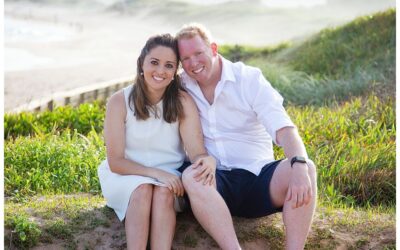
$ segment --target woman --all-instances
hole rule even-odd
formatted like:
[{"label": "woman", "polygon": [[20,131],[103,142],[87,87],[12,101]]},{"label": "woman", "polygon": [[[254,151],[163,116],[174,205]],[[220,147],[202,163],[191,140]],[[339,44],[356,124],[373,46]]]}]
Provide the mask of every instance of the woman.
[{"label": "woman", "polygon": [[184,162],[186,151],[190,159],[201,171],[199,178],[205,183],[209,184],[214,183],[215,159],[207,155],[204,145],[199,117],[195,103],[187,93],[181,90],[181,85],[177,70],[179,65],[177,43],[171,35],[166,34],[152,37],[147,41],[137,61],[137,74],[134,85],[123,89],[112,96],[108,102],[107,107],[104,132],[107,151],[107,159],[100,166],[98,172],[102,191],[109,207],[113,208],[121,221],[125,218],[125,226],[128,249],[145,249],[150,232],[150,244],[152,249],[171,249],[176,221],[176,217],[173,204],[176,196],[183,196],[184,190],[178,169]]}]

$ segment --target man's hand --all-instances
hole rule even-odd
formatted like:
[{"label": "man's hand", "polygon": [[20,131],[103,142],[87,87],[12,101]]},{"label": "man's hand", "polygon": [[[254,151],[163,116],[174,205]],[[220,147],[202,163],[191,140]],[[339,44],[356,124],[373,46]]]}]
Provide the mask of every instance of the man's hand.
[{"label": "man's hand", "polygon": [[205,185],[207,184],[212,185],[215,179],[216,164],[216,160],[211,156],[207,155],[206,156],[202,156],[197,159],[193,164],[193,168],[196,172],[194,175],[194,177],[197,182],[202,181],[204,186]]},{"label": "man's hand", "polygon": [[167,188],[176,195],[179,196],[183,196],[184,194],[184,187],[180,177],[176,175],[172,174],[162,170],[158,170],[156,175],[156,179],[166,185]]},{"label": "man's hand", "polygon": [[292,174],[291,177],[286,198],[286,201],[291,201],[293,209],[301,207],[305,205],[309,204],[313,195],[314,195],[312,190],[310,177],[308,173],[308,165],[305,163],[297,163],[299,162],[293,164]]}]

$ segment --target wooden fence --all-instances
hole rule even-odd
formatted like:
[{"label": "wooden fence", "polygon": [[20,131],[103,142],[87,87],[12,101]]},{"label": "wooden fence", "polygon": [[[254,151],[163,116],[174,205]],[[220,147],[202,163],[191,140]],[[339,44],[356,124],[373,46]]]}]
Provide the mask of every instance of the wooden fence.
[{"label": "wooden fence", "polygon": [[55,93],[50,96],[39,99],[22,105],[10,111],[13,113],[18,113],[22,111],[36,111],[53,110],[55,106],[61,106],[68,105],[77,106],[80,104],[96,100],[105,100],[114,93],[120,89],[129,85],[133,83],[133,78],[127,78],[119,79],[107,82],[100,83],[92,85],[74,89],[69,91],[64,91]]}]

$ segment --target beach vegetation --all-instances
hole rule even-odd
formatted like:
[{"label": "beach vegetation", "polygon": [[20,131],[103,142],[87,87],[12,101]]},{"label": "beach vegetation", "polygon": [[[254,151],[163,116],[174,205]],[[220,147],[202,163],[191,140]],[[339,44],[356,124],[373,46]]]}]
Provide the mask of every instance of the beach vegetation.
[{"label": "beach vegetation", "polygon": [[35,112],[27,112],[25,111],[17,114],[7,113],[4,116],[4,139],[13,138],[20,136],[32,136],[46,134],[55,134],[67,130],[75,130],[79,133],[85,135],[92,131],[101,132],[103,129],[103,125],[105,113],[105,108],[104,101],[97,101],[92,103],[86,103],[82,104],[77,107],[67,106],[62,106],[56,107],[53,111]]}]

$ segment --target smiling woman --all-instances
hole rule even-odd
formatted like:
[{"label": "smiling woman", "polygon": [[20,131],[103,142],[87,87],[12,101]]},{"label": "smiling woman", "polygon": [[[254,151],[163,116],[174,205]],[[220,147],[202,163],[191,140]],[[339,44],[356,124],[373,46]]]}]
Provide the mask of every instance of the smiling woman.
[{"label": "smiling woman", "polygon": [[[181,89],[180,77],[177,75],[178,57],[177,41],[170,34],[153,36],[147,41],[137,61],[137,74],[134,85],[127,87],[112,96],[107,105],[104,133],[107,151],[107,159],[99,166],[98,173],[102,192],[107,201],[107,205],[114,210],[121,221],[125,219],[125,225],[128,249],[133,245],[144,250],[150,234],[151,249],[171,248],[176,223],[175,210],[179,210],[174,204],[182,204],[177,200],[184,195],[184,189],[178,168],[189,164],[184,162],[185,156],[185,148],[191,161],[202,169],[206,177],[213,176],[216,167],[215,160],[207,154],[204,146],[198,113],[194,102],[188,94]],[[211,185],[212,178],[204,183]]]}]

